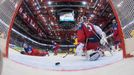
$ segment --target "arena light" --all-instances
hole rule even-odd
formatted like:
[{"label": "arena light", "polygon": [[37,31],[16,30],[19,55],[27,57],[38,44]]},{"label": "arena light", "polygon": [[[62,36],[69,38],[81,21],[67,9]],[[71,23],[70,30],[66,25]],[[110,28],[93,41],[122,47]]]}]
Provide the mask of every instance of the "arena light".
[{"label": "arena light", "polygon": [[51,5],[53,3],[50,1],[48,1],[48,4]]},{"label": "arena light", "polygon": [[102,4],[98,4],[96,5],[100,7],[101,5]]},{"label": "arena light", "polygon": [[92,17],[95,17],[95,15],[93,14],[89,15]]},{"label": "arena light", "polygon": [[38,16],[43,17],[43,15],[41,14]]},{"label": "arena light", "polygon": [[55,25],[54,24],[51,20],[51,25]]},{"label": "arena light", "polygon": [[112,14],[113,13],[108,14],[111,16]]},{"label": "arena light", "polygon": [[84,1],[83,0],[82,4],[85,5],[88,3]]},{"label": "arena light", "polygon": [[54,10],[52,9],[49,11],[54,12]]},{"label": "arena light", "polygon": [[58,38],[61,39],[61,37]]}]

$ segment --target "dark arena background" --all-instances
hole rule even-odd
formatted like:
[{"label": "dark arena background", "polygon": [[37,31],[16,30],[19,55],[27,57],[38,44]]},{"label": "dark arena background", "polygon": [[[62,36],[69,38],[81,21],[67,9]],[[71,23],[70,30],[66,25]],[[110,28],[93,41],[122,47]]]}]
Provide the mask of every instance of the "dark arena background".
[{"label": "dark arena background", "polygon": [[[85,74],[96,75],[134,75],[134,57],[133,59],[134,53],[134,0],[0,0],[0,75],[58,75],[81,75]],[[93,61],[91,59],[91,51],[88,57],[88,51],[86,48],[88,40],[85,40],[83,51],[83,55],[78,55],[78,47],[82,44],[78,41],[80,37],[78,33],[81,28],[81,24],[86,24],[85,20],[96,26],[102,30],[106,35],[105,37],[107,41],[107,45],[99,46],[98,50],[102,49],[102,55],[99,55],[99,58]]]}]

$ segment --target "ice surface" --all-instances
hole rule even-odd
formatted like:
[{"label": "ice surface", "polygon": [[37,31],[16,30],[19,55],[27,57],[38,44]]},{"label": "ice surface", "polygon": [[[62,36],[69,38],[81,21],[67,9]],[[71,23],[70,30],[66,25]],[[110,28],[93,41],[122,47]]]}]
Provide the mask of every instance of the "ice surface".
[{"label": "ice surface", "polygon": [[[85,57],[77,56],[72,55],[74,54],[69,54],[67,57],[63,58],[64,54],[62,55],[55,56],[52,54],[49,55],[51,56],[45,56],[41,57],[37,56],[31,56],[23,55],[16,51],[10,48],[9,49],[9,59],[14,60],[14,61],[19,63],[24,64],[27,66],[29,66],[42,69],[49,70],[83,70],[90,69],[103,66],[114,63],[121,60],[122,58],[123,60],[122,51],[116,52],[113,53],[113,56],[108,56],[99,58],[99,60],[95,61],[88,61]],[[56,62],[60,62],[60,65],[56,66],[55,64]]]}]

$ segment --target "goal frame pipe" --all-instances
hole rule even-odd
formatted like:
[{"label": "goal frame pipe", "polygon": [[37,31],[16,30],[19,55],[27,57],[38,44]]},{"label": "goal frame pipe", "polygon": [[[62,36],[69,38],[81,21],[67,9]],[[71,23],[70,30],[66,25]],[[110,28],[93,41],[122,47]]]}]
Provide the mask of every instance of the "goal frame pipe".
[{"label": "goal frame pipe", "polygon": [[9,45],[10,41],[12,28],[14,24],[15,17],[16,17],[20,8],[22,4],[23,0],[19,0],[21,1],[18,1],[18,4],[12,15],[12,17],[9,25],[8,34],[7,32],[8,36],[7,34],[6,48],[6,52],[5,57],[8,58],[9,49],[8,51],[9,47]]},{"label": "goal frame pipe", "polygon": [[[119,20],[118,14],[112,2],[112,0],[108,0],[109,3],[111,7],[116,18],[118,24],[119,32],[121,40],[122,41],[121,46],[123,50],[123,57],[126,58],[126,51],[124,39],[123,31],[122,31],[120,19]],[[20,0],[17,6],[17,7],[14,12],[12,16],[12,21],[11,19],[10,25],[8,30],[8,34],[6,44],[6,53],[5,57],[8,57],[8,50],[10,39],[11,35],[10,37],[11,33],[11,32],[15,18],[18,13],[20,7],[23,1],[24,0]]]},{"label": "goal frame pipe", "polygon": [[124,36],[123,31],[121,26],[121,22],[118,15],[116,8],[115,8],[113,3],[112,0],[108,0],[109,3],[112,9],[116,19],[118,25],[120,40],[121,38],[121,47],[123,51],[123,58],[126,58],[127,57],[125,45]]}]

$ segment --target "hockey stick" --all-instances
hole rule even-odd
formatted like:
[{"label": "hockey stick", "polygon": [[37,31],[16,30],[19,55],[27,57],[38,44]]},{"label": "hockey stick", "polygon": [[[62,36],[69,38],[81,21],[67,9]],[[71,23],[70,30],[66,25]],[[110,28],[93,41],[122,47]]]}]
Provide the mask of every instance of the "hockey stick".
[{"label": "hockey stick", "polygon": [[[111,55],[113,55],[111,51],[111,48],[109,48],[110,46],[108,43],[108,41],[104,47],[110,49],[106,51],[109,51]],[[96,34],[98,33],[96,33],[93,31],[92,31],[97,37],[100,41],[102,39]]]},{"label": "hockey stick", "polygon": [[63,58],[67,57],[67,56],[69,53],[69,46],[67,47],[68,49],[66,53],[63,57]]},{"label": "hockey stick", "polygon": [[67,54],[63,56],[63,58],[68,57],[66,56],[70,53],[65,53]]},{"label": "hockey stick", "polygon": [[85,53],[86,58],[88,59],[87,51],[87,47],[88,39],[87,37],[85,45],[85,49],[86,49],[84,53]]}]

